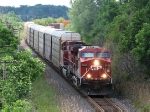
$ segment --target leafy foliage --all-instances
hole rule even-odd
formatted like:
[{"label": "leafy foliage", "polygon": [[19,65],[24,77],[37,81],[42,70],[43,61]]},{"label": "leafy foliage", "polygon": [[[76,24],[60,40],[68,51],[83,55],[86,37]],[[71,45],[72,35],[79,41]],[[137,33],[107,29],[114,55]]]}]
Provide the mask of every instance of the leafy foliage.
[{"label": "leafy foliage", "polygon": [[[18,37],[17,37],[13,34],[11,30],[7,29],[4,25],[1,25],[0,32],[0,39],[1,53],[3,52],[7,52],[10,53],[10,50],[12,52],[16,50],[19,43]],[[1,56],[3,55],[2,53]]]},{"label": "leafy foliage", "polygon": [[[23,52],[19,52],[17,53],[17,57],[13,58],[14,57],[4,57],[3,60],[6,60],[7,63],[9,63],[6,67],[7,72],[6,73],[6,80],[3,80],[1,84],[2,90],[3,102],[6,102],[7,104],[11,104],[17,100],[27,95],[31,90],[31,86],[32,82],[36,80],[36,78],[40,76],[40,75],[44,70],[44,64],[41,64],[43,63],[38,60],[40,59],[35,58],[35,59],[31,57],[31,53],[30,51],[27,51]],[[18,60],[16,61],[14,63],[14,60]]]},{"label": "leafy foliage", "polygon": [[[136,47],[132,49],[132,51],[135,55],[137,61],[145,65],[149,68],[150,66],[149,62],[150,64],[150,37],[149,39],[150,33],[150,24],[148,23],[144,23],[142,28],[135,37]],[[147,71],[148,71],[150,72],[148,68]]]},{"label": "leafy foliage", "polygon": [[[103,46],[109,48],[111,52],[112,66],[112,70],[113,82],[119,92],[117,92],[132,100],[136,106],[138,103],[138,109],[141,108],[143,109],[140,111],[150,111],[149,102],[149,86],[147,82],[149,83],[150,79],[150,38],[149,40],[150,34],[150,6],[150,0],[144,0],[140,1],[134,0],[118,0],[121,2],[117,2],[114,0],[94,0],[97,5],[95,6],[97,10],[91,9],[91,12],[95,12],[95,16],[90,16],[84,12],[86,8],[86,2],[82,4],[82,6],[78,12],[77,9],[81,4],[81,0],[75,0],[72,3],[72,8],[69,12],[71,19],[72,24],[71,26],[75,31],[79,31],[84,37],[83,39],[87,42],[94,43],[91,45],[96,45]],[[87,24],[90,26],[83,27],[87,19],[83,18],[86,14],[86,18],[90,18],[93,22],[92,24]],[[91,30],[86,31],[87,27]]]},{"label": "leafy foliage", "polygon": [[[40,75],[44,70],[44,64],[41,62],[40,61],[38,58],[33,58],[31,54],[31,51],[29,50],[25,51],[24,53],[22,52],[20,52],[18,53],[16,58],[14,59],[17,60],[18,60],[22,62],[20,66],[22,67],[22,68],[21,72],[25,74],[26,75],[30,76],[31,79],[30,79],[32,82],[36,80],[36,78],[40,76]],[[26,70],[28,71],[23,71]]]},{"label": "leafy foliage", "polygon": [[90,36],[89,34],[92,29],[92,27],[91,27],[97,14],[97,10],[98,12],[97,8],[99,7],[97,7],[95,2],[92,0],[75,0],[77,1],[73,1],[71,2],[72,8],[70,9],[68,14],[71,20],[72,26],[71,28],[73,29],[70,29],[80,33],[84,39],[84,41],[87,41],[85,42],[90,43]]},{"label": "leafy foliage", "polygon": [[[11,11],[6,14],[4,14],[0,12],[2,16],[1,16],[0,20],[1,18],[3,23],[4,21],[4,23],[7,27],[7,28],[12,30],[14,33],[14,27],[16,30],[16,26],[18,30],[18,28],[21,24],[22,20],[20,15],[14,15],[16,14],[12,11]],[[12,26],[13,26],[13,27],[12,28]]]},{"label": "leafy foliage", "polygon": [[[137,2],[135,1],[137,0],[120,0],[120,2],[116,2],[116,0],[97,0],[93,1],[89,0],[72,0],[71,5],[72,3],[72,7],[69,11],[69,16],[71,19],[71,24],[72,24],[70,28],[80,33],[85,41],[92,44],[102,46],[109,47],[113,47],[109,49],[111,49],[121,53],[133,53],[133,54],[136,59],[138,63],[143,65],[147,68],[145,72],[147,72],[149,67],[149,53],[149,48],[148,50],[150,40],[146,38],[149,36],[148,29],[148,25],[147,27],[143,24],[148,24],[150,21],[150,17],[149,13],[150,11],[149,4],[150,6],[150,1],[145,0]],[[110,51],[113,52],[115,51]]]},{"label": "leafy foliage", "polygon": [[23,100],[17,100],[16,102],[12,102],[14,103],[10,106],[11,105],[7,105],[3,110],[2,108],[1,112],[11,112],[9,111],[14,112],[31,112],[31,107],[27,101]]},{"label": "leafy foliage", "polygon": [[60,23],[65,19],[61,17],[62,18],[53,19],[55,18],[48,17],[50,18],[45,18],[32,20],[34,23],[45,26],[50,26],[51,23]]},{"label": "leafy foliage", "polygon": [[109,33],[107,33],[113,30],[110,30],[113,24],[111,24],[111,23],[116,16],[120,13],[119,8],[119,7],[118,3],[113,0],[106,1],[104,0],[98,0],[97,3],[98,7],[99,5],[97,15],[94,21],[94,24],[92,26],[91,37],[97,38],[101,40],[98,41],[102,41],[103,44],[102,43],[101,46],[105,46],[103,45],[108,37]]},{"label": "leafy foliage", "polygon": [[[9,30],[1,24],[0,25],[0,36],[1,56],[1,62],[3,62],[4,63],[0,64],[0,70],[2,70],[3,72],[0,72],[0,79],[1,79],[0,83],[0,87],[2,90],[2,92],[0,94],[0,101],[2,102],[3,106],[2,111],[10,111],[8,110],[16,111],[20,111],[25,107],[27,106],[27,102],[25,101],[19,100],[21,99],[27,95],[31,90],[32,89],[31,86],[32,82],[34,81],[43,73],[44,69],[44,64],[37,58],[33,58],[31,52],[32,51],[18,52],[17,51],[17,47],[19,43],[18,38],[19,37],[14,36],[14,34]],[[6,73],[6,79],[4,80],[3,81],[5,74]],[[6,69],[6,72],[4,72],[5,71]],[[20,106],[19,104],[20,102]]]}]

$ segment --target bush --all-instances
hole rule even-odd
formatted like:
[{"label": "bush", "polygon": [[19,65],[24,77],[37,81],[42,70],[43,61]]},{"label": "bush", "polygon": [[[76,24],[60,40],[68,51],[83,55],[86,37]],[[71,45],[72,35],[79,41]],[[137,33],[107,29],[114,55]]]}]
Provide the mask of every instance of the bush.
[{"label": "bush", "polygon": [[3,110],[2,108],[1,112],[31,112],[32,109],[28,102],[27,102],[24,100],[17,100],[15,103],[14,101],[12,105],[9,105],[5,104]]}]

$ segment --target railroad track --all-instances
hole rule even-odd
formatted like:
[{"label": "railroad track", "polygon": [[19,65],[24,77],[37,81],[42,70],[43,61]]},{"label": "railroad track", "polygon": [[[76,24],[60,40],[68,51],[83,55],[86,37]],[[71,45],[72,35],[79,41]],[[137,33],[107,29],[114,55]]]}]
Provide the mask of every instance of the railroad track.
[{"label": "railroad track", "polygon": [[[120,107],[113,102],[108,98],[104,97],[105,98],[94,98],[84,95],[81,91],[80,93],[79,89],[70,82],[67,80],[66,79],[59,70],[46,60],[44,59],[45,62],[50,66],[59,74],[69,83],[70,83],[71,86],[75,89],[77,90],[75,91],[79,91],[77,92],[81,94],[81,96],[82,96],[93,106],[96,111],[97,112],[128,112],[127,110],[121,107]],[[40,54],[39,56],[41,57]]]},{"label": "railroad track", "polygon": [[89,103],[91,103],[94,108],[95,108],[96,112],[128,112],[128,110],[120,106],[116,105],[113,101],[108,98],[104,97],[102,98],[88,97],[87,99]]},{"label": "railroad track", "polygon": [[85,95],[78,90],[79,89],[75,87],[77,86],[75,86],[67,80],[66,79],[58,69],[58,68],[55,67],[51,64],[53,63],[51,63],[45,59],[36,52],[29,46],[37,56],[41,59],[51,67],[59,74],[69,83],[75,88],[73,89],[76,89],[81,95],[82,96],[95,108],[96,112],[129,112],[125,109],[121,108],[118,106],[113,103],[115,102],[113,102],[109,99],[105,97],[103,98],[93,98]]}]

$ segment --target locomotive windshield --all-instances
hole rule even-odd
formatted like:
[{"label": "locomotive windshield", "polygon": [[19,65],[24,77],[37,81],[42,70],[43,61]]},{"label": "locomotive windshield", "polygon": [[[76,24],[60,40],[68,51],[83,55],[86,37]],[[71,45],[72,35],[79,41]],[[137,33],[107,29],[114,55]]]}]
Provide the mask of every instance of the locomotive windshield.
[{"label": "locomotive windshield", "polygon": [[97,52],[96,55],[97,58],[109,58],[109,53],[107,52]]},{"label": "locomotive windshield", "polygon": [[87,58],[94,58],[94,53],[92,52],[82,52],[81,55],[82,57]]}]

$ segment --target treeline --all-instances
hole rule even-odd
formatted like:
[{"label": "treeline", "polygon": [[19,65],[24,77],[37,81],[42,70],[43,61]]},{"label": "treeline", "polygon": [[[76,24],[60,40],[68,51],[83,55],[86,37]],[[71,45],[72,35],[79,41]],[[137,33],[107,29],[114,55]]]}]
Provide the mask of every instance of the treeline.
[{"label": "treeline", "polygon": [[83,37],[85,41],[89,43],[93,43],[101,46],[105,46],[107,47],[113,44],[114,49],[119,50],[117,51],[123,54],[124,53],[131,53],[135,58],[138,63],[145,66],[144,69],[145,74],[150,74],[150,42],[150,18],[149,14],[150,10],[149,4],[150,6],[150,0],[144,0],[137,2],[135,1],[137,0],[121,0],[117,2],[116,0],[95,0],[97,1],[89,0],[75,0],[77,1],[71,3],[72,7],[69,11],[69,16],[72,21],[72,29],[80,33]]},{"label": "treeline", "polygon": [[0,11],[1,11],[0,13],[7,14],[9,12],[13,11],[16,15],[20,15],[22,20],[25,21],[29,21],[33,19],[37,19],[50,17],[55,18],[64,17],[62,18],[68,19],[67,13],[68,11],[68,7],[64,6],[47,5],[46,5],[38,4],[34,6],[22,5],[20,5],[20,7],[3,6],[0,6]]},{"label": "treeline", "polygon": [[143,1],[131,0],[116,0],[72,0],[72,7],[69,11],[69,17],[71,20],[71,27],[68,27],[72,30],[74,30],[80,33],[85,41],[93,45],[97,45],[109,48],[111,52],[112,64],[112,71],[113,81],[118,89],[119,93],[131,99],[136,104],[137,108],[141,108],[150,110],[149,105],[149,88],[148,84],[150,80],[150,22],[150,0],[141,0]]}]

